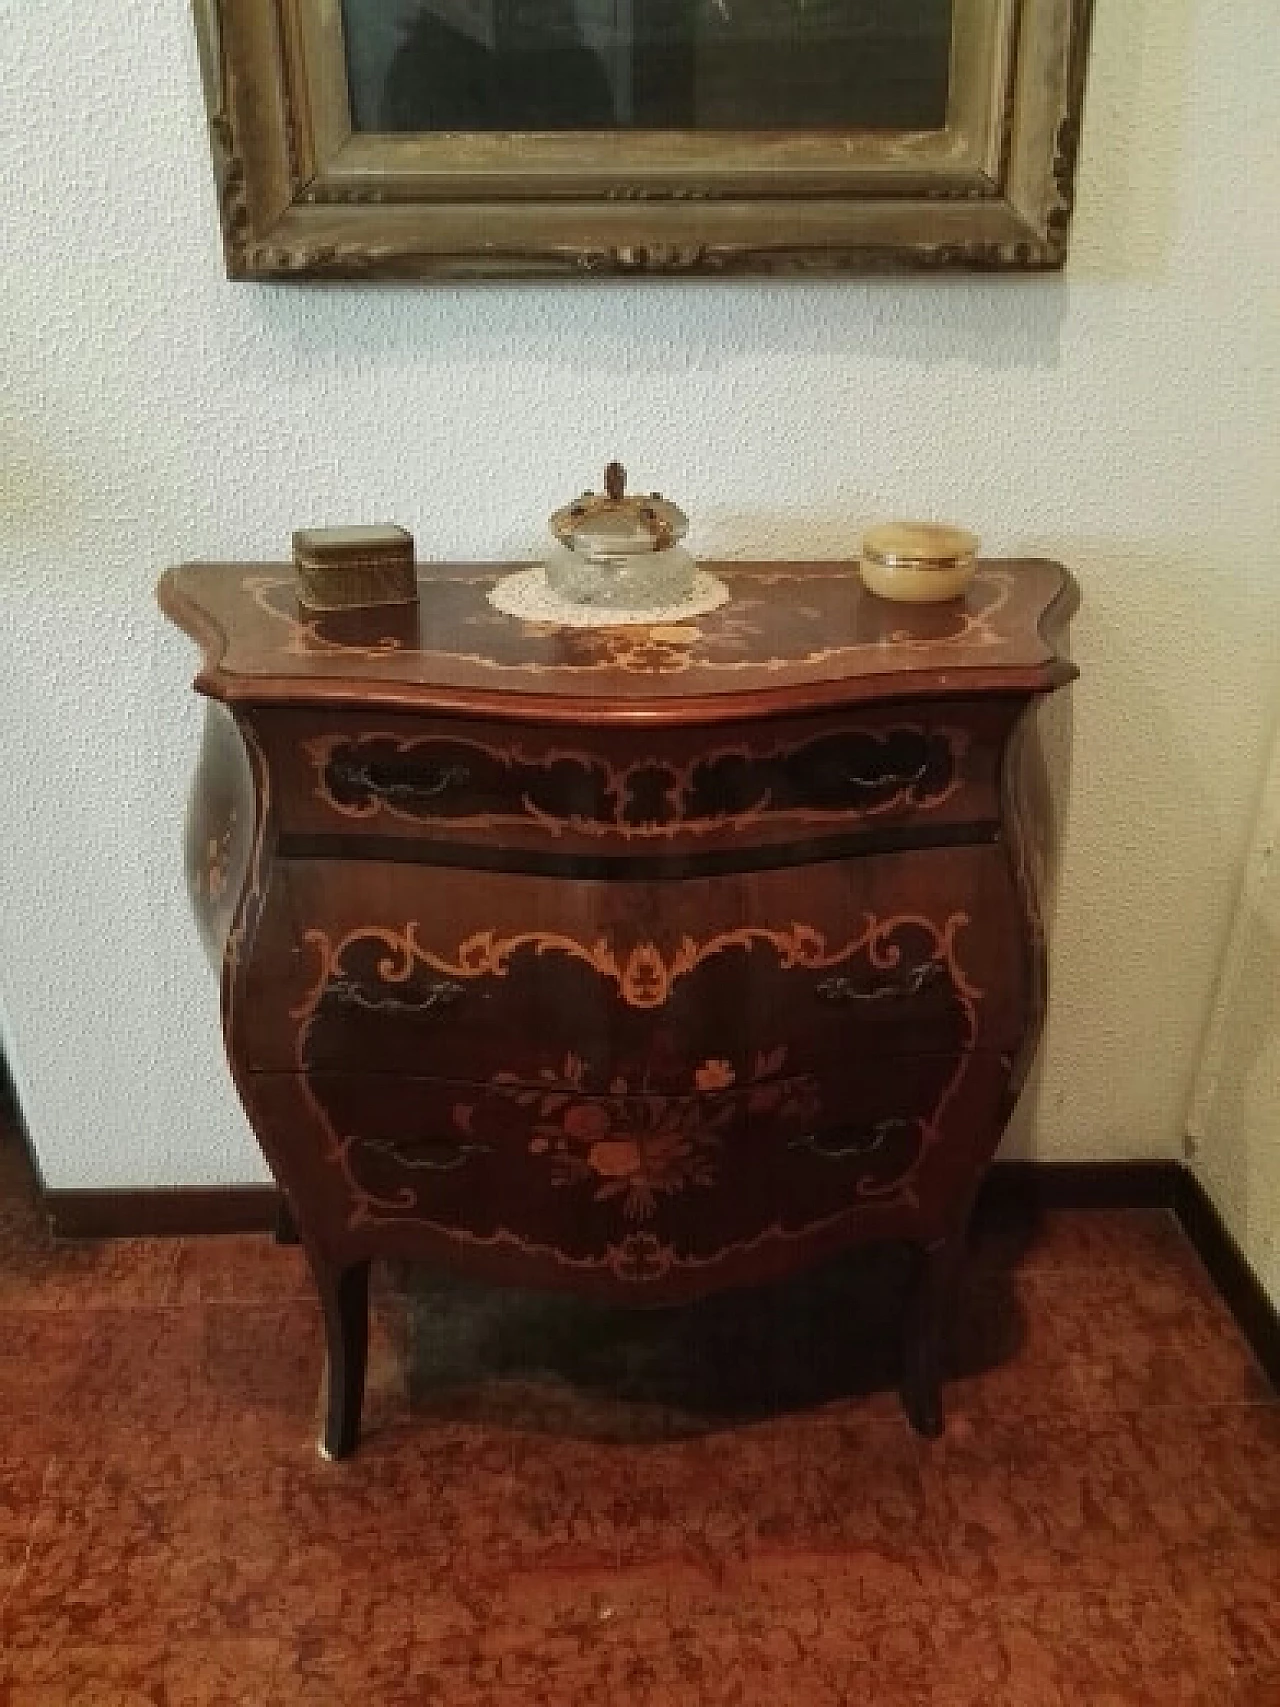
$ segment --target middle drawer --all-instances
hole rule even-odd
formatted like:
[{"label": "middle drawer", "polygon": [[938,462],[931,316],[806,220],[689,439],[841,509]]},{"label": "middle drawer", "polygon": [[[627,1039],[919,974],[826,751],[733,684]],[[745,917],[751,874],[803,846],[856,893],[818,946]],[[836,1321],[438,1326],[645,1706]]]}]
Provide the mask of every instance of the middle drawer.
[{"label": "middle drawer", "polygon": [[906,1054],[1007,1047],[1021,1032],[1025,995],[1016,896],[1002,849],[992,844],[860,858],[774,871],[644,883],[569,880],[373,862],[283,861],[275,866],[249,961],[232,993],[231,1023],[252,1069],[402,1073],[456,1080],[542,1082],[570,1074],[583,1093],[715,1090],[775,1070],[824,1073],[854,1051]]}]

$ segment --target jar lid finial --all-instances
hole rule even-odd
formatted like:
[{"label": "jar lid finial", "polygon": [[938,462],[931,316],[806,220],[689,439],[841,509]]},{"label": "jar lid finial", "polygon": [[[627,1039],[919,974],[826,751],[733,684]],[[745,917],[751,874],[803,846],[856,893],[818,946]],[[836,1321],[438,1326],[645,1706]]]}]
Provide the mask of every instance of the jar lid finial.
[{"label": "jar lid finial", "polygon": [[551,532],[562,545],[587,557],[598,557],[611,560],[619,556],[670,550],[688,530],[688,519],[678,507],[655,494],[626,496],[626,470],[619,461],[611,461],[604,470],[604,494],[587,493],[550,517]]}]

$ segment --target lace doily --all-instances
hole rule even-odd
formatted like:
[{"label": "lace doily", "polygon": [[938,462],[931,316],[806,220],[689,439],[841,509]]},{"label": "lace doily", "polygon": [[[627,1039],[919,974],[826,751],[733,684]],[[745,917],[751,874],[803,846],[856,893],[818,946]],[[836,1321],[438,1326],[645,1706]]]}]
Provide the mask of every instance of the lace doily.
[{"label": "lace doily", "polygon": [[488,595],[488,602],[498,611],[521,620],[577,628],[609,628],[618,626],[675,624],[710,613],[722,607],[731,598],[729,588],[713,574],[698,569],[690,595],[677,602],[643,609],[584,605],[564,598],[548,586],[544,568],[540,565],[505,576]]}]

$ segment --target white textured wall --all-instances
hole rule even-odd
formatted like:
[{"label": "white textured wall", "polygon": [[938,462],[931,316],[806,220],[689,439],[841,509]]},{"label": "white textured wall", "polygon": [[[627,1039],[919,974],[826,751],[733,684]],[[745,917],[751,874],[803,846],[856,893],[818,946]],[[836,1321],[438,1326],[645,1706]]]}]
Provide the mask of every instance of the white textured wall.
[{"label": "white textured wall", "polygon": [[1277,730],[1270,768],[1212,1011],[1189,1119],[1190,1156],[1251,1266],[1280,1310],[1280,734]]},{"label": "white textured wall", "polygon": [[262,1171],[219,1054],[215,987],[200,957],[181,886],[181,818],[197,733],[193,649],[155,613],[151,586],[164,565],[187,556],[281,556],[294,524],[397,517],[415,530],[424,554],[500,554],[532,549],[547,511],[614,455],[689,507],[702,552],[843,554],[871,515],[935,511],[975,524],[995,550],[1055,553],[1078,569],[1086,600],[1074,642],[1085,679],[1050,722],[1059,769],[1070,759],[1050,1038],[1014,1142],[1047,1157],[1173,1154],[1265,760],[1260,733],[1277,706],[1280,171],[1275,0],[1100,0],[1075,259],[1066,279],[428,289],[233,287],[222,281],[191,26],[179,0],[86,6],[77,0],[0,1],[0,984],[4,1036],[48,1182],[59,1187],[248,1180]]}]

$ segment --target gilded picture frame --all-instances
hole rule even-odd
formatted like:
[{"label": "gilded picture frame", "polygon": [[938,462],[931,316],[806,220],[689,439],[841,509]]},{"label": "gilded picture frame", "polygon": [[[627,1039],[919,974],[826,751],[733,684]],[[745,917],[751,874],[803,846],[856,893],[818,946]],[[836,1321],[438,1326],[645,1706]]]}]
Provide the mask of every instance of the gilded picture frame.
[{"label": "gilded picture frame", "polygon": [[353,125],[342,0],[194,0],[228,276],[236,280],[794,274],[902,268],[1041,269],[1060,267],[1066,259],[1093,0],[954,0],[945,123],[933,129],[851,128],[375,132]]}]

